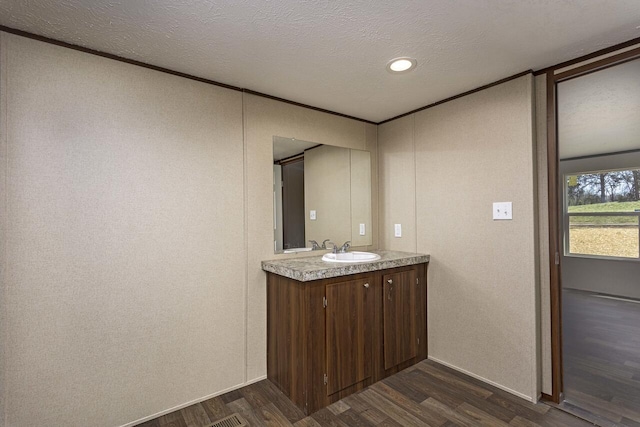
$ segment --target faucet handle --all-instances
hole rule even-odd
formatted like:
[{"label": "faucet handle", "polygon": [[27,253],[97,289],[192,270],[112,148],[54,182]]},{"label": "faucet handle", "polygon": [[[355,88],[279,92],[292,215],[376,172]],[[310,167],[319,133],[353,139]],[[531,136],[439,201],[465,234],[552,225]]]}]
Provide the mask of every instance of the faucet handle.
[{"label": "faucet handle", "polygon": [[319,250],[320,248],[319,244],[314,240],[309,240],[309,244],[310,242],[312,245],[312,250]]},{"label": "faucet handle", "polygon": [[321,248],[323,249],[327,249],[326,244],[327,242],[331,243],[330,240],[331,239],[325,239],[322,243]]},{"label": "faucet handle", "polygon": [[348,241],[344,243],[340,249],[340,252],[347,252],[350,246],[351,241]]}]

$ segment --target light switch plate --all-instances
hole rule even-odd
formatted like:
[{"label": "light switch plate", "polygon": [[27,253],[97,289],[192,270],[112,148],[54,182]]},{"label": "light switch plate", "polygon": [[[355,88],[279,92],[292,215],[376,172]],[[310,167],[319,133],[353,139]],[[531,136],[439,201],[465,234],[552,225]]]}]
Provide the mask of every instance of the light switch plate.
[{"label": "light switch plate", "polygon": [[310,220],[316,220],[316,210],[310,210]]},{"label": "light switch plate", "polygon": [[394,236],[397,237],[401,237],[402,235],[402,229],[401,224],[394,224]]},{"label": "light switch plate", "polygon": [[365,234],[365,225],[366,224],[362,223],[360,224],[359,225],[359,235],[364,236]]},{"label": "light switch plate", "polygon": [[493,220],[512,220],[512,202],[493,202]]}]

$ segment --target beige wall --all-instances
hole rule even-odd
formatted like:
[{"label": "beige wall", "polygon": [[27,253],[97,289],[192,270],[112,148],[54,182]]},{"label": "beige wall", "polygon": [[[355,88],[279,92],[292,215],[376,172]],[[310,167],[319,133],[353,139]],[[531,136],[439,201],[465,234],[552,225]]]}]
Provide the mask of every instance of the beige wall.
[{"label": "beige wall", "polygon": [[[121,426],[266,377],[265,275],[260,268],[261,260],[282,257],[273,255],[272,198],[272,135],[286,135],[322,143],[372,151],[374,214],[377,210],[377,135],[376,126],[192,81],[0,32],[0,178],[3,250],[0,265],[2,276],[2,393],[4,425],[15,427],[41,425]],[[373,227],[373,246],[377,247],[377,227]]]},{"label": "beige wall", "polygon": [[243,190],[242,99],[239,93],[4,33],[1,37],[3,87],[2,93],[2,175],[6,181],[6,225],[2,238],[7,251],[2,258],[6,336],[6,426],[67,425],[117,426],[244,383],[244,343],[239,325],[244,325],[244,263],[246,251],[243,239]]},{"label": "beige wall", "polygon": [[[305,229],[307,241],[311,239],[320,242],[329,239],[338,246],[350,240],[352,247],[370,246],[372,242],[371,206],[372,202],[371,191],[372,178],[371,169],[371,155],[370,151],[347,149],[325,145],[306,151],[304,160],[305,190]],[[359,235],[359,227],[360,223],[365,224],[365,236]],[[316,220],[310,220],[309,210],[315,210],[317,215]]]},{"label": "beige wall", "polygon": [[[371,221],[372,215],[372,207],[371,185],[372,181],[371,166],[371,153],[367,151],[357,150],[350,150],[350,167],[351,207],[351,246],[366,246],[372,244],[372,225]],[[365,235],[360,235],[359,228],[360,223],[365,225]]]},{"label": "beige wall", "polygon": [[[347,184],[350,180],[350,150],[333,146],[323,145],[313,149],[305,151],[304,160],[305,235],[306,240],[315,240],[319,242],[328,239],[340,246],[346,241],[351,239],[351,187]],[[316,210],[316,220],[310,220],[309,210]]]},{"label": "beige wall", "polygon": [[[538,397],[537,288],[535,225],[536,206],[534,166],[533,116],[533,83],[531,74],[455,100],[380,126],[379,141],[381,196],[384,213],[381,224],[385,247],[395,245],[402,248],[430,254],[429,281],[429,356],[435,359],[532,400]],[[416,243],[409,238],[404,244],[390,236],[392,224],[402,218],[410,225],[413,219],[415,211]],[[513,221],[492,221],[492,201],[513,201]],[[416,165],[412,175],[411,163]]]},{"label": "beige wall", "polygon": [[[416,252],[416,193],[416,168],[414,133],[414,125],[415,115],[413,114],[378,126],[379,197],[379,228],[380,247],[389,250]],[[402,230],[402,237],[394,237],[394,224],[401,224]]]}]

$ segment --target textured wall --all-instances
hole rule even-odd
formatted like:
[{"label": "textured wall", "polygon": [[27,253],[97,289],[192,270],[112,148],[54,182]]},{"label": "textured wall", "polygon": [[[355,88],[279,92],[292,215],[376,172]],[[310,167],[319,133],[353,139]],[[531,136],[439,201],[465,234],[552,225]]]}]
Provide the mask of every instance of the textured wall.
[{"label": "textured wall", "polygon": [[[381,249],[416,252],[416,212],[415,208],[416,170],[414,139],[414,126],[415,114],[383,124],[378,127],[379,138],[378,155],[380,192],[379,193],[380,203],[379,236]],[[394,237],[394,224],[402,224],[402,237]]]},{"label": "textured wall", "polygon": [[[350,174],[350,150],[334,146],[324,145],[305,152],[304,161],[304,171],[305,223],[306,241],[311,239],[321,242],[326,239],[331,239],[336,245],[341,245],[352,237],[351,228],[351,201]],[[309,214],[309,210],[316,210],[317,220],[311,220]]]},{"label": "textured wall", "polygon": [[7,329],[5,366],[6,426],[31,426],[38,423],[54,426],[117,426],[244,383],[244,271],[246,256],[243,236],[243,183],[242,100],[239,93],[7,34],[2,34],[2,173],[7,185],[2,200],[7,213],[2,238],[6,251],[2,257],[4,325]]},{"label": "textured wall", "polygon": [[[381,197],[385,211],[381,224],[385,246],[394,221],[404,215],[411,219],[412,200],[415,196],[417,251],[431,254],[429,273],[429,356],[534,401],[538,394],[537,297],[535,251],[535,225],[536,205],[534,168],[535,160],[533,134],[533,77],[529,75],[380,126],[379,150],[381,169]],[[491,208],[494,201],[513,201],[514,215],[513,221],[492,221]],[[416,167],[414,176],[409,172],[414,159]]]},{"label": "textured wall", "polygon": [[[351,170],[350,176],[351,198],[351,246],[362,246],[371,245],[372,241],[372,201],[371,186],[372,182],[371,163],[372,157],[370,152],[359,150],[350,150],[350,160]],[[365,236],[360,235],[359,228],[360,223],[365,225]]]},{"label": "textured wall", "polygon": [[36,421],[50,425],[123,425],[266,377],[266,326],[265,277],[259,261],[283,256],[273,256],[272,197],[272,136],[287,135],[321,143],[372,151],[372,248],[377,246],[377,126],[235,92],[7,34],[0,32],[0,180],[3,248],[0,266],[3,286],[0,313],[2,324],[2,391],[0,399],[7,427],[31,426]]}]

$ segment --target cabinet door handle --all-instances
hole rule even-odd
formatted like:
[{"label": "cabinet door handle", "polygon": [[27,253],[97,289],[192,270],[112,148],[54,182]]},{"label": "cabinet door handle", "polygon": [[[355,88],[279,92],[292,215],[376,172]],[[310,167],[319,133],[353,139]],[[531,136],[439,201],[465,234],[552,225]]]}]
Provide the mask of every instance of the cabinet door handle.
[{"label": "cabinet door handle", "polygon": [[364,286],[364,287],[368,289],[370,287],[369,283],[365,283]]},{"label": "cabinet door handle", "polygon": [[389,284],[393,284],[393,280],[392,279],[388,279],[387,281]]}]

